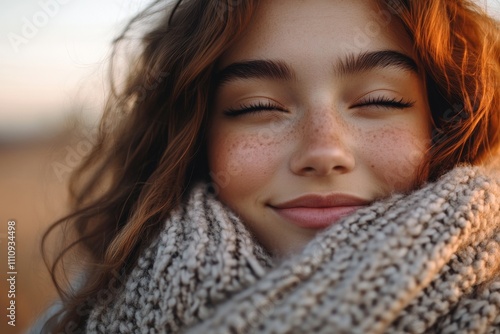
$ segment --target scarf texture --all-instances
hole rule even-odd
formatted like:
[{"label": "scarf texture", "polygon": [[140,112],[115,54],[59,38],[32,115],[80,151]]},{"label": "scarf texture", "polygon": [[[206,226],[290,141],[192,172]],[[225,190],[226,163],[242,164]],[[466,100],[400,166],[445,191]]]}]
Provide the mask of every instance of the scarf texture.
[{"label": "scarf texture", "polygon": [[500,333],[500,180],[485,174],[481,168],[457,167],[438,180],[408,194],[397,194],[359,210],[318,234],[301,252],[282,261],[275,261],[252,236],[240,219],[211,194],[207,185],[193,187],[187,202],[172,213],[155,241],[143,252],[134,268],[126,278],[123,287],[110,301],[95,304],[87,322],[87,333],[403,333]]}]

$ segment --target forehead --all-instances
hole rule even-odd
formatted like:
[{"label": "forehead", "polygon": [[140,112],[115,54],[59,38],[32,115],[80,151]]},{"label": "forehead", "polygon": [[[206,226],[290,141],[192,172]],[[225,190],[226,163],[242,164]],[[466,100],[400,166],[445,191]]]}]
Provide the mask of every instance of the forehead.
[{"label": "forehead", "polygon": [[375,0],[269,0],[261,2],[251,22],[242,37],[227,50],[220,59],[219,66],[223,67],[233,62],[245,59],[285,59],[289,58],[293,66],[293,61],[302,62],[313,61],[320,62],[324,58],[331,62],[348,54],[354,54],[368,51],[385,50],[389,49],[413,55],[413,50],[411,41],[398,18],[392,14]]}]

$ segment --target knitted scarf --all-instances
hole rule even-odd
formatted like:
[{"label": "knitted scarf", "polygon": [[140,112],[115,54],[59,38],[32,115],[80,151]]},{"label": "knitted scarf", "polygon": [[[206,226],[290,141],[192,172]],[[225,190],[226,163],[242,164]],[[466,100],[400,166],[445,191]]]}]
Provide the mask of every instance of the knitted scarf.
[{"label": "knitted scarf", "polygon": [[194,187],[186,204],[173,212],[155,241],[142,253],[135,267],[125,280],[123,288],[109,301],[95,304],[87,323],[87,332],[94,333],[416,333],[500,333],[500,181],[483,173],[479,168],[457,167],[439,179],[409,194],[397,194],[364,208],[321,232],[298,254],[277,262],[258,244],[237,216],[222,204],[202,185]]}]

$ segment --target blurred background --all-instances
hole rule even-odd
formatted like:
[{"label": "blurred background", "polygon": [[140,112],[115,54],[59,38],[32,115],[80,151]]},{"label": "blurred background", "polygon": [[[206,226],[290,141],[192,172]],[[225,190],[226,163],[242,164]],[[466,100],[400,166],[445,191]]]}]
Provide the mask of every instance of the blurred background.
[{"label": "blurred background", "polygon": [[[90,135],[93,126],[97,124],[107,90],[107,71],[111,43],[131,17],[147,5],[151,0],[0,0],[0,310],[0,333],[24,333],[33,321],[56,296],[40,253],[40,242],[42,234],[49,224],[66,212],[66,185],[70,173],[89,150],[92,139]],[[9,326],[6,310],[9,304],[7,278],[7,227],[9,219],[16,221],[16,327]],[[81,131],[74,131],[76,125],[80,126]]]},{"label": "blurred background", "polygon": [[[51,222],[66,212],[66,187],[69,174],[87,153],[92,143],[90,133],[98,121],[107,90],[107,69],[111,43],[129,19],[147,5],[151,0],[0,0],[0,255],[0,333],[24,333],[33,321],[56,296],[40,254],[40,241],[43,232]],[[16,221],[16,327],[9,326],[6,310],[9,304],[7,278],[7,228],[9,219]],[[493,16],[500,17],[500,0],[480,0]],[[81,132],[74,131],[75,124],[83,125],[88,129]]]}]

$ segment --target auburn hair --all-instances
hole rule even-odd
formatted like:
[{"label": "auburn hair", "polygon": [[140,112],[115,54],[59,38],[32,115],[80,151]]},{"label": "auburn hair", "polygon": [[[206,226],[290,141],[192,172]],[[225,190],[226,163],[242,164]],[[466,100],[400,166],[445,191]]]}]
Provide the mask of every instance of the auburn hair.
[{"label": "auburn hair", "polygon": [[[59,333],[84,327],[89,314],[97,299],[111,292],[110,284],[122,279],[135,264],[139,253],[152,241],[172,209],[179,205],[191,184],[201,179],[209,179],[203,140],[208,119],[217,59],[246,30],[259,0],[179,0],[173,4],[165,0],[157,0],[132,20],[114,43],[114,55],[119,53],[120,46],[131,39],[131,32],[147,26],[149,30],[142,34],[140,50],[136,60],[130,62],[126,83],[120,87],[115,87],[112,74],[110,78],[112,90],[101,123],[95,146],[70,179],[72,213],[55,222],[44,235],[42,246],[44,257],[64,307],[46,323],[45,331]],[[434,127],[428,163],[428,178],[433,179],[460,163],[477,164],[491,157],[498,147],[500,114],[500,38],[498,21],[490,17],[471,0],[372,0],[380,2],[381,7],[403,23],[414,44],[421,64],[426,74],[427,87]],[[63,280],[64,259],[76,248],[81,254],[83,273],[78,287]],[[69,231],[65,245],[53,260],[49,255],[49,236],[61,227]]]}]

